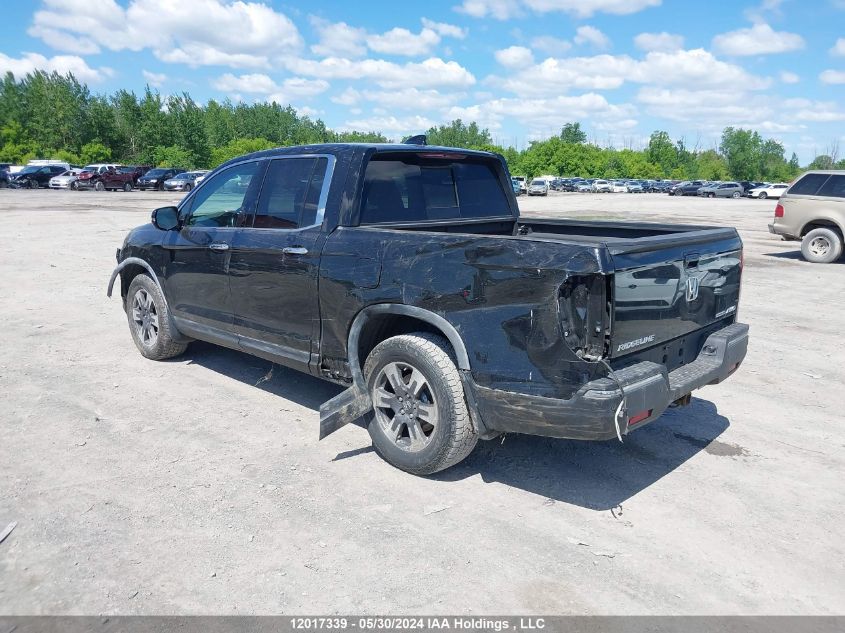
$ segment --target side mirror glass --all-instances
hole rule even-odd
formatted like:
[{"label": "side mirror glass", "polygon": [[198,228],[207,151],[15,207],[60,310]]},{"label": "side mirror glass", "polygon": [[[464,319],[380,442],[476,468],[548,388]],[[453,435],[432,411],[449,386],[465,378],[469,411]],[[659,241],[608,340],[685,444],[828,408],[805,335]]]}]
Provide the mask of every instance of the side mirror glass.
[{"label": "side mirror glass", "polygon": [[167,207],[157,208],[152,212],[151,221],[158,229],[165,231],[173,230],[179,227],[179,222],[178,209],[172,205]]}]

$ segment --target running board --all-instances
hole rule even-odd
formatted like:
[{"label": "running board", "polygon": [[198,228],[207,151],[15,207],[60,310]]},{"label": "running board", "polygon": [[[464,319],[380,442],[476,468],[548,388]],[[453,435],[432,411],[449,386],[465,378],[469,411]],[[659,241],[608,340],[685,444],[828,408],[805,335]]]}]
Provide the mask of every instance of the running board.
[{"label": "running board", "polygon": [[372,402],[369,393],[353,384],[353,385],[330,400],[320,406],[320,428],[319,439],[321,440],[345,425],[356,420],[369,412],[372,408]]}]

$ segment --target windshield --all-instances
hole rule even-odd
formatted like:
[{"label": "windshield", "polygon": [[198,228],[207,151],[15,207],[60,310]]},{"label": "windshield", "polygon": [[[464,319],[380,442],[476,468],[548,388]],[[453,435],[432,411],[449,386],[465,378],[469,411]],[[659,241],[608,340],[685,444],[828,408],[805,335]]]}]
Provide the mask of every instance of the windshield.
[{"label": "windshield", "polygon": [[535,185],[540,186],[545,186],[546,182],[543,180],[536,180],[531,184]]},{"label": "windshield", "polygon": [[158,177],[162,176],[167,173],[167,171],[163,169],[153,169],[148,172],[147,171],[146,177]]},{"label": "windshield", "polygon": [[134,167],[123,167],[118,170],[119,173],[132,173],[136,170],[135,169]]},{"label": "windshield", "polygon": [[26,166],[17,173],[22,174],[28,174],[37,172],[40,168],[39,166]]}]

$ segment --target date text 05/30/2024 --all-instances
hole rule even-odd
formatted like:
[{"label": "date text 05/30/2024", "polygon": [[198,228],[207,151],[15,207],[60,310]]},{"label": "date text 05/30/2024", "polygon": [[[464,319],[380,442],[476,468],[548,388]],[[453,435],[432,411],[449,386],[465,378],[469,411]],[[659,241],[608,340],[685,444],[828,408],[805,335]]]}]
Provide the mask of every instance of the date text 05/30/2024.
[{"label": "date text 05/30/2024", "polygon": [[290,619],[291,628],[295,630],[343,630],[348,629],[371,630],[449,630],[472,631],[499,631],[514,630],[521,631],[540,630],[545,628],[545,618],[522,617],[513,618],[446,617],[336,617],[298,617]]}]

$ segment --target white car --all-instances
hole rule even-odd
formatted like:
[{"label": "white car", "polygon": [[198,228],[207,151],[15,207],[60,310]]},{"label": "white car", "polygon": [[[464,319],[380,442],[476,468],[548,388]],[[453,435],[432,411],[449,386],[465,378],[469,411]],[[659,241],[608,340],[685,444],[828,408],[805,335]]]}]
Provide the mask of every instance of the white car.
[{"label": "white car", "polygon": [[626,193],[628,190],[628,185],[622,181],[614,180],[611,184],[611,191],[614,193]]},{"label": "white car", "polygon": [[198,174],[194,180],[194,186],[199,185],[205,178],[210,171],[211,170],[198,170],[194,172]]},{"label": "white car", "polygon": [[545,179],[534,179],[531,183],[528,189],[528,196],[538,195],[543,196],[547,196],[549,188],[548,183]]},{"label": "white car", "polygon": [[776,183],[761,187],[749,190],[748,195],[749,197],[762,199],[771,198],[779,199],[789,186],[787,183]]},{"label": "white car", "polygon": [[76,189],[77,187],[76,182],[81,170],[70,169],[54,177],[49,180],[49,188],[54,189]]},{"label": "white car", "polygon": [[592,191],[597,193],[600,192],[612,192],[612,186],[610,182],[606,180],[600,180],[595,180],[592,186]]}]

